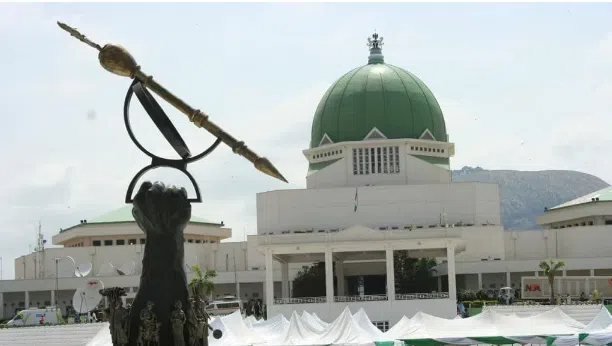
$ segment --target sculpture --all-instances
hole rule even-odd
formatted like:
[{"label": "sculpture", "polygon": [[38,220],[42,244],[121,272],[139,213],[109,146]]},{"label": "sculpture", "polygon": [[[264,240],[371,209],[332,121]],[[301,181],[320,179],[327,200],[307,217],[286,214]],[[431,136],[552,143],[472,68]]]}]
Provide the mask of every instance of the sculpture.
[{"label": "sculpture", "polygon": [[130,345],[134,345],[139,334],[138,328],[143,328],[140,324],[140,312],[149,306],[149,302],[155,302],[154,308],[156,317],[161,323],[159,330],[159,339],[162,345],[172,345],[172,331],[170,319],[175,301],[180,301],[183,306],[187,306],[187,299],[189,295],[186,276],[184,269],[184,242],[183,231],[191,216],[191,205],[187,198],[187,192],[183,189],[168,187],[161,183],[144,182],[141,186],[134,199],[133,215],[139,227],[144,231],[146,238],[139,289],[132,304],[131,318]]},{"label": "sculpture", "polygon": [[199,328],[198,319],[196,313],[196,308],[195,301],[192,297],[189,300],[189,307],[187,311],[187,321],[189,333],[188,345],[193,346],[197,345],[198,341],[198,326]]},{"label": "sculpture", "polygon": [[175,301],[175,308],[172,313],[171,318],[172,331],[173,335],[174,342],[174,346],[185,346],[184,337],[184,325],[186,321],[186,316],[182,309],[182,303],[179,301]]},{"label": "sculpture", "polygon": [[[180,338],[172,335],[179,332],[180,313],[173,319],[176,307],[186,306],[189,295],[184,268],[184,242],[183,231],[191,216],[191,202],[201,202],[201,195],[195,179],[186,171],[187,164],[203,158],[211,152],[222,142],[230,147],[232,151],[253,163],[256,169],[282,181],[288,182],[266,158],[259,156],[240,141],[212,122],[204,112],[193,108],[166,89],[142,71],[130,53],[120,46],[111,44],[101,46],[88,39],[78,31],[58,21],[60,27],[74,37],[99,51],[98,57],[103,68],[112,73],[133,79],[124,102],[124,121],[128,134],[136,146],[153,160],[151,164],[141,170],[130,182],[125,199],[126,203],[133,203],[133,216],[146,238],[139,289],[129,311],[129,321],[123,322],[126,309],[116,300],[126,293],[117,287],[104,291],[110,299],[109,318],[113,345],[165,346]],[[177,160],[160,158],[147,151],[135,138],[129,123],[129,103],[134,93],[152,120],[181,158]],[[216,138],[215,142],[205,151],[193,157],[177,130],[153,97],[149,90],[161,97],[185,115],[198,127],[202,127]],[[148,170],[162,166],[178,169],[188,176],[195,188],[196,198],[190,200],[184,188],[167,187],[160,183],[144,182],[132,200],[132,193],[138,179]],[[188,328],[183,328],[183,342],[189,340],[190,345],[208,345],[208,316],[198,297],[187,311]],[[215,330],[212,335],[217,339],[223,336],[220,330]],[[128,342],[122,343],[127,335]]]},{"label": "sculpture", "polygon": [[105,312],[108,317],[109,323],[109,328],[111,332],[111,338],[114,346],[122,346],[127,344],[127,340],[123,341],[126,338],[129,331],[129,319],[127,310],[122,306],[123,302],[121,297],[127,295],[124,289],[120,287],[112,287],[103,289],[98,292],[108,300],[109,307]]},{"label": "sculpture", "polygon": [[141,325],[140,332],[138,336],[137,345],[142,346],[160,346],[159,328],[161,324],[158,321],[157,317],[153,311],[154,303],[149,301],[147,304],[146,308],[141,311],[140,315]]},{"label": "sculpture", "polygon": [[119,299],[113,315],[113,321],[112,321],[116,335],[116,345],[120,346],[124,346],[128,344],[129,320],[129,311],[124,307],[121,299]]}]

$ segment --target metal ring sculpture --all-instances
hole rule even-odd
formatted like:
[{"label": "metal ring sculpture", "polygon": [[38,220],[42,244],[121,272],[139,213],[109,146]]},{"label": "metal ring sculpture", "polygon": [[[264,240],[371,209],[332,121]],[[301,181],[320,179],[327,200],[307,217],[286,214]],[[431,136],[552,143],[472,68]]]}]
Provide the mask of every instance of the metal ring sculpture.
[{"label": "metal ring sculpture", "polygon": [[[187,199],[191,202],[202,202],[199,186],[194,178],[187,170],[187,164],[200,160],[205,157],[215,150],[221,142],[221,138],[217,138],[211,146],[196,156],[192,156],[188,147],[175,127],[161,107],[150,92],[146,88],[140,80],[134,79],[129,88],[125,97],[124,106],[124,123],[129,136],[137,148],[152,159],[151,164],[145,167],[138,172],[130,182],[126,193],[125,202],[129,204],[133,202],[132,195],[137,182],[145,173],[153,169],[161,167],[167,167],[177,169],[187,176],[195,189],[196,197]],[[129,109],[132,97],[135,94],[146,112],[168,142],[182,159],[167,159],[158,156],[145,149],[135,136],[131,128],[129,116]]]}]

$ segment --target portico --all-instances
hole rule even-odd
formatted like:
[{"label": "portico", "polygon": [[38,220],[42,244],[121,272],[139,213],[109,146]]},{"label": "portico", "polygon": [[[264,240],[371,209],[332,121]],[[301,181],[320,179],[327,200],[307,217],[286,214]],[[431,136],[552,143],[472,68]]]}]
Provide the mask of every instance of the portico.
[{"label": "portico", "polygon": [[[455,276],[455,253],[465,251],[465,243],[460,237],[462,232],[447,228],[406,231],[394,230],[379,231],[358,224],[349,228],[335,232],[323,232],[319,233],[267,235],[257,236],[259,249],[265,256],[265,300],[269,317],[282,312],[288,318],[293,310],[315,312],[322,318],[333,318],[348,305],[352,308],[370,307],[368,314],[374,318],[378,315],[385,320],[394,320],[393,311],[397,311],[398,319],[409,311],[424,311],[440,316],[455,314],[456,289]],[[408,250],[412,257],[448,258],[448,292],[425,292],[413,294],[395,293],[394,254],[398,250]],[[325,296],[301,297],[291,297],[288,268],[290,263],[325,262]],[[347,294],[345,274],[348,265],[359,266],[361,272],[368,271],[366,265],[376,263],[370,270],[386,276],[386,292],[374,294],[366,294],[362,291],[356,294]],[[280,262],[282,283],[281,297],[275,297],[273,289],[273,270],[275,261]],[[337,281],[334,291],[334,273]]]}]

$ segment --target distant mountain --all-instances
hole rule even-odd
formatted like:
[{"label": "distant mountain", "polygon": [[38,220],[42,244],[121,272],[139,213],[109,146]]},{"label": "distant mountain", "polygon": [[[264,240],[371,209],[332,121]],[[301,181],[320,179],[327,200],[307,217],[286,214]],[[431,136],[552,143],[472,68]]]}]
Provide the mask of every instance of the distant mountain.
[{"label": "distant mountain", "polygon": [[563,170],[533,171],[487,170],[480,167],[470,167],[466,166],[459,170],[453,170],[453,182],[475,182],[498,183],[500,188],[502,218],[505,229],[531,229],[538,228],[535,222],[536,216],[542,213],[545,207],[552,207],[606,187],[610,185],[601,179],[592,175],[580,172]]}]

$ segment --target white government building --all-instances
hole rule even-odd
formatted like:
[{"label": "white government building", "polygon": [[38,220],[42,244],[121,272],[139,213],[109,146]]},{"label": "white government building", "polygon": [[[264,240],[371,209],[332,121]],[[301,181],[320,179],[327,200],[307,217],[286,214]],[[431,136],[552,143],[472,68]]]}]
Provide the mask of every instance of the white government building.
[{"label": "white government building", "polygon": [[[262,192],[257,195],[257,235],[249,235],[246,242],[222,242],[231,237],[231,229],[219,223],[193,218],[185,231],[185,262],[218,271],[215,295],[237,294],[237,279],[241,298],[263,298],[270,315],[305,309],[331,321],[348,305],[355,311],[363,306],[372,320],[394,324],[402,316],[421,311],[444,317],[455,317],[457,290],[497,289],[506,286],[518,287],[525,298],[546,295],[547,285],[538,292],[525,288],[524,280],[543,280],[537,266],[543,258],[563,259],[566,264],[563,272],[566,282],[557,286],[562,291],[576,296],[595,287],[604,292],[612,285],[612,259],[609,249],[612,239],[612,187],[547,210],[536,220],[543,230],[504,231],[501,221],[499,189],[495,183],[453,183],[449,164],[456,148],[449,140],[442,112],[433,94],[421,80],[407,71],[384,62],[379,37],[372,35],[368,64],[353,69],[338,79],[323,96],[314,115],[310,147],[302,152],[309,163],[305,189]],[[131,217],[131,206],[126,206],[99,218],[86,220],[53,236],[52,244],[59,247],[43,248],[15,259],[15,279],[0,281],[0,317],[8,318],[24,307],[57,305],[63,308],[70,305],[74,292],[93,278],[99,278],[105,285],[126,287],[130,299],[137,293],[145,237]],[[407,250],[415,257],[435,257],[439,259],[437,292],[402,294],[395,292],[392,259],[395,250]],[[298,271],[315,261],[325,261],[327,287],[325,297],[291,298],[292,282]],[[379,278],[367,281],[357,290],[356,277]],[[334,290],[334,274],[339,282]]]}]

